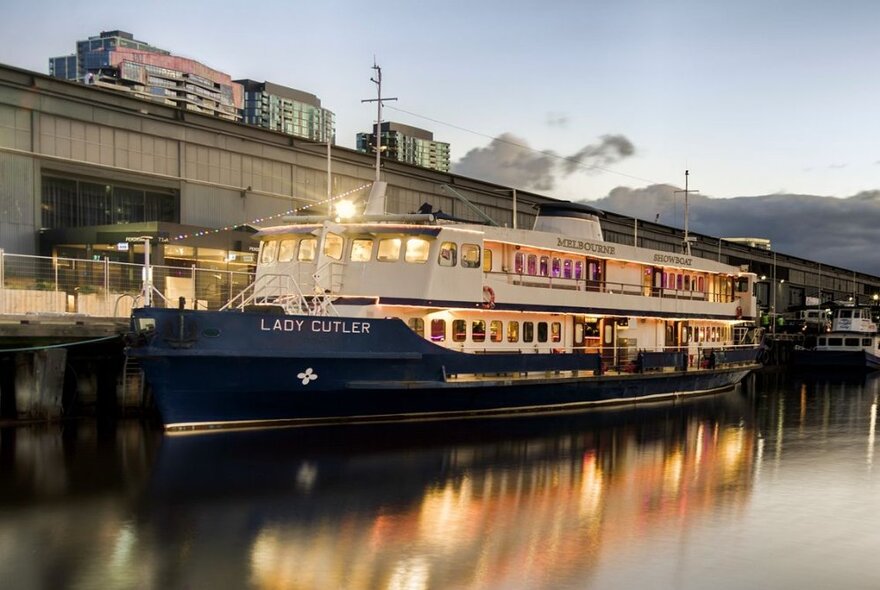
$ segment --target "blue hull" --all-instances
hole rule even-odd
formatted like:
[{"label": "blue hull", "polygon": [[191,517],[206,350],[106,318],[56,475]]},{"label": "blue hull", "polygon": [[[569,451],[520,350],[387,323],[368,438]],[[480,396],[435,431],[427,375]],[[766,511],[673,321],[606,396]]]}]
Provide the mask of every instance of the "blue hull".
[{"label": "blue hull", "polygon": [[251,313],[142,309],[134,311],[133,326],[143,326],[145,318],[156,323],[154,331],[134,333],[126,353],[142,362],[166,428],[180,429],[289,423],[310,424],[352,420],[369,421],[470,416],[523,411],[541,411],[718,392],[735,386],[755,365],[746,359],[710,370],[649,370],[638,374],[602,375],[598,354],[465,354],[434,345],[413,333],[402,321],[392,319],[322,318]]}]

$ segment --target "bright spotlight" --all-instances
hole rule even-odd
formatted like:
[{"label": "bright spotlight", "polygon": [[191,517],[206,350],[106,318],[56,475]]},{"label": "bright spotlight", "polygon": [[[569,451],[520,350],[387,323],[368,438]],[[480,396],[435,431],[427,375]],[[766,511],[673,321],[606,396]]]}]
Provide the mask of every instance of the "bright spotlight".
[{"label": "bright spotlight", "polygon": [[355,205],[352,201],[346,200],[342,200],[337,202],[335,206],[335,211],[338,218],[343,219],[348,219],[353,217],[356,213]]}]

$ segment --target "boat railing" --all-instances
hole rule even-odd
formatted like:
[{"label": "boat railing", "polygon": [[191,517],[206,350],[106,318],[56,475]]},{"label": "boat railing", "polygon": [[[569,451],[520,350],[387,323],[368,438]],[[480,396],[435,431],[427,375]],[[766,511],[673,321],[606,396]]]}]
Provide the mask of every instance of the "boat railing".
[{"label": "boat railing", "polygon": [[338,315],[328,294],[322,293],[316,293],[312,295],[306,295],[295,280],[291,276],[282,274],[263,274],[219,310],[223,311],[235,309],[241,311],[253,306],[275,306],[283,308],[284,312],[288,314],[321,316]]},{"label": "boat railing", "polygon": [[486,276],[504,276],[508,283],[519,286],[542,288],[606,293],[620,295],[633,295],[637,296],[670,298],[684,300],[705,301],[727,303],[735,301],[734,296],[715,292],[659,287],[639,284],[601,280],[595,280],[501,272],[489,272]]}]

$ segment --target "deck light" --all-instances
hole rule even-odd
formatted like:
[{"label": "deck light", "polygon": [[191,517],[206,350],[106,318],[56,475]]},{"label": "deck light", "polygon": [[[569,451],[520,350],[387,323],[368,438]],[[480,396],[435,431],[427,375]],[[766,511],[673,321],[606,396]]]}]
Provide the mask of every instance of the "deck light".
[{"label": "deck light", "polygon": [[349,200],[342,200],[335,204],[335,208],[336,216],[341,219],[348,219],[353,217],[356,213],[355,206],[353,202]]}]

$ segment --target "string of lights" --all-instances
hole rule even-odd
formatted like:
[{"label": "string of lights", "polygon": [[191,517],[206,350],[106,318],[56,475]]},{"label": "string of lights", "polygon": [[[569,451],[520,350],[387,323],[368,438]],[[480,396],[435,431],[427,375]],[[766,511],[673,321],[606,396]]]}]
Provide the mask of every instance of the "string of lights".
[{"label": "string of lights", "polygon": [[326,199],[291,209],[280,213],[262,217],[246,222],[214,229],[202,230],[196,232],[180,234],[169,238],[169,242],[215,234],[227,231],[231,231],[244,226],[260,224],[270,220],[289,215],[295,214],[314,207],[328,204],[351,195],[370,186],[373,183],[368,183],[358,187]]}]

